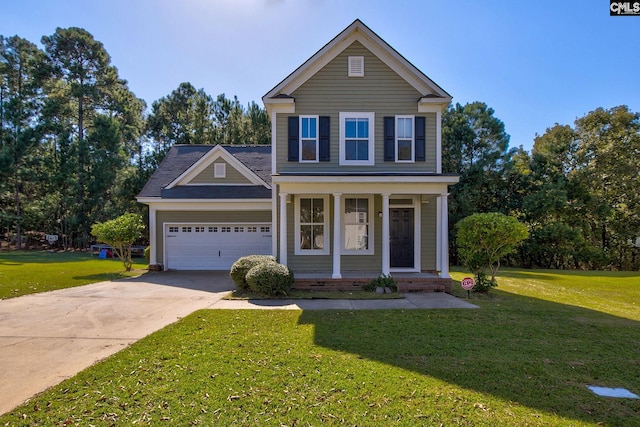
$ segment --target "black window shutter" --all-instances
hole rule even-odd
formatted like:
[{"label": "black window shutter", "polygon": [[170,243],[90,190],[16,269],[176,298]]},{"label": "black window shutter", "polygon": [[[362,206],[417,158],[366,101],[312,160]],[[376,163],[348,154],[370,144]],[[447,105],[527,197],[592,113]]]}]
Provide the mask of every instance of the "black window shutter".
[{"label": "black window shutter", "polygon": [[426,122],[424,117],[417,116],[415,119],[415,161],[419,161],[423,162],[426,161],[426,148],[425,133],[426,131],[425,126]]},{"label": "black window shutter", "polygon": [[298,116],[288,116],[288,161],[299,161],[299,125]]},{"label": "black window shutter", "polygon": [[330,116],[319,116],[319,161],[330,161]]},{"label": "black window shutter", "polygon": [[395,161],[395,117],[384,117],[384,161]]}]

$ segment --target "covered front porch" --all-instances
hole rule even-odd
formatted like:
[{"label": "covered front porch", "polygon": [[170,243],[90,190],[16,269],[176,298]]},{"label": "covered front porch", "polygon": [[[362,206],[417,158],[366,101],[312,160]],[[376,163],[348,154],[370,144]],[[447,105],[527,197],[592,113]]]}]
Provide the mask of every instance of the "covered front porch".
[{"label": "covered front porch", "polygon": [[447,186],[454,180],[450,177],[438,175],[400,176],[297,176],[274,176],[275,189],[273,221],[274,225],[273,250],[280,262],[293,270],[296,277],[296,288],[321,287],[347,289],[359,288],[381,274],[402,278],[401,288],[408,290],[415,288],[446,291],[449,282]]},{"label": "covered front porch", "polygon": [[[372,271],[350,271],[342,272],[341,278],[332,278],[333,273],[328,271],[318,271],[314,272],[301,272],[294,274],[294,289],[323,291],[326,290],[347,291],[362,290],[362,288],[380,275],[380,272]],[[399,292],[451,292],[452,288],[452,280],[449,278],[444,278],[434,272],[398,272],[390,275],[397,284]]]}]

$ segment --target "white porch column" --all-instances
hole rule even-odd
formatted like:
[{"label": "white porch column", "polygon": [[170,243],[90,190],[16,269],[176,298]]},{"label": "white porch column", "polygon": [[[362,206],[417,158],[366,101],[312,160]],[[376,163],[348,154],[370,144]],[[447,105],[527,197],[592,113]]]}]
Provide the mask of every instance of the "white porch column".
[{"label": "white porch column", "polygon": [[279,253],[278,260],[280,264],[287,265],[287,223],[286,219],[287,215],[287,208],[286,204],[288,193],[279,193],[280,200],[279,219]]},{"label": "white porch column", "polygon": [[278,197],[277,186],[275,183],[272,187],[271,208],[271,229],[272,233],[271,248],[272,246],[271,253],[274,257],[278,255],[278,242],[279,244],[278,235],[278,227],[279,223],[278,210]]},{"label": "white porch column", "polygon": [[440,201],[440,215],[441,219],[440,230],[440,257],[441,263],[440,274],[442,278],[450,278],[449,271],[449,242],[448,235],[449,237],[448,226],[448,194],[444,194],[438,197]]},{"label": "white porch column", "polygon": [[341,279],[341,249],[342,245],[341,220],[341,197],[342,193],[333,193],[334,201],[333,228],[333,266],[332,279]]},{"label": "white porch column", "polygon": [[382,247],[381,251],[382,261],[382,274],[386,275],[390,275],[390,238],[389,227],[390,223],[389,214],[389,193],[382,193]]},{"label": "white porch column", "polygon": [[[157,226],[156,221],[157,211],[155,207],[150,204],[149,207],[149,235],[150,257],[150,264],[158,264],[157,257],[157,238],[156,240],[157,232],[156,228]],[[162,230],[163,242],[163,247],[166,247],[166,238],[164,230]]]}]

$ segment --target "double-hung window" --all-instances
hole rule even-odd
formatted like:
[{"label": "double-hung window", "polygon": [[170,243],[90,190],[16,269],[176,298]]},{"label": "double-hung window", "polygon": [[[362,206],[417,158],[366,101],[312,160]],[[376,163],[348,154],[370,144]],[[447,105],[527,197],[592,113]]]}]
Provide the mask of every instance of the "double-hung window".
[{"label": "double-hung window", "polygon": [[343,247],[342,252],[346,254],[373,254],[373,220],[372,216],[373,206],[371,197],[346,197],[344,200],[343,225]]},{"label": "double-hung window", "polygon": [[387,116],[383,118],[384,152],[383,158],[385,162],[426,162],[426,116],[400,115],[397,116]]},{"label": "double-hung window", "polygon": [[340,165],[374,165],[374,113],[352,113],[342,112],[339,114],[340,124]]},{"label": "double-hung window", "polygon": [[319,149],[318,138],[318,125],[319,123],[318,116],[301,116],[299,121],[300,127],[300,145],[299,149],[300,155],[300,162],[318,162],[318,153]]},{"label": "double-hung window", "polygon": [[415,158],[414,155],[415,152],[414,147],[415,140],[414,135],[414,116],[396,116],[395,150],[396,162],[413,162]]},{"label": "double-hung window", "polygon": [[300,255],[309,254],[320,255],[329,253],[328,218],[326,211],[329,205],[328,200],[328,196],[301,196],[296,198],[295,213],[295,240],[296,238],[295,254]]}]

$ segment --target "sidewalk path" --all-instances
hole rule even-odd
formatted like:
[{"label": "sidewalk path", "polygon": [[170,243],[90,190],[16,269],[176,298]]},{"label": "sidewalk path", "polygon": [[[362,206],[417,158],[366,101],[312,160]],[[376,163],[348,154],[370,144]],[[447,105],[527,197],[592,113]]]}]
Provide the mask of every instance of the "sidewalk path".
[{"label": "sidewalk path", "polygon": [[100,283],[10,299],[0,301],[0,414],[6,413],[26,400],[148,335],[200,309],[300,309],[304,310],[331,309],[365,310],[371,309],[462,308],[477,307],[445,293],[407,294],[405,299],[375,300],[276,300],[230,301],[220,299],[234,288],[227,272],[166,272],[162,273],[149,273],[134,279]]}]

